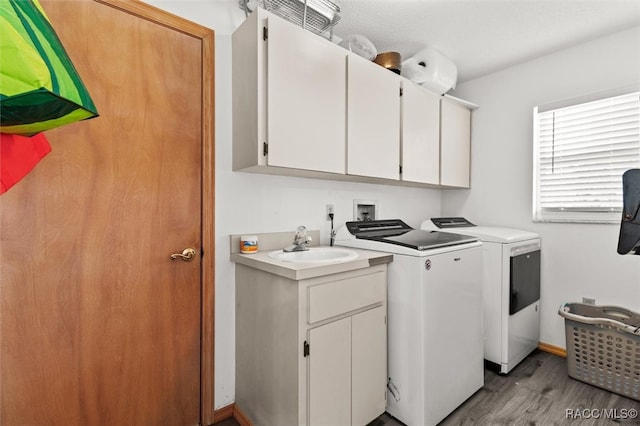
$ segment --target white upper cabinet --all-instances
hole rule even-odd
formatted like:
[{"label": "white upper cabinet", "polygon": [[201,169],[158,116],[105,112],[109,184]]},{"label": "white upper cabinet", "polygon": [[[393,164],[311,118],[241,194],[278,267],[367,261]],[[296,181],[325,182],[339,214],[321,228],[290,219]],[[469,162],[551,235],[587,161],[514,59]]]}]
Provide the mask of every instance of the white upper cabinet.
[{"label": "white upper cabinet", "polygon": [[233,34],[233,170],[252,169],[267,166],[305,171],[325,172],[344,174],[346,170],[345,162],[346,150],[345,132],[346,108],[346,50],[330,42],[261,9],[256,9]]},{"label": "white upper cabinet", "polygon": [[439,96],[412,82],[327,40],[258,7],[232,35],[233,170],[297,176],[429,187],[469,188],[470,146],[470,109],[463,103]]},{"label": "white upper cabinet", "polygon": [[346,87],[345,67],[347,54],[346,50],[320,37],[308,37],[308,31],[279,19],[268,18],[267,88],[268,144],[268,165],[345,174],[345,104],[344,99]]},{"label": "white upper cabinet", "polygon": [[471,110],[465,106],[444,96],[441,100],[441,123],[440,127],[441,157],[440,184],[443,186],[465,188],[470,188],[470,153],[471,149],[470,145],[471,129]]},{"label": "white upper cabinet", "polygon": [[402,109],[401,141],[402,149],[402,181],[413,182],[435,185],[439,185],[440,172],[440,96],[425,89],[409,81],[404,80],[402,84],[403,92],[401,99]]},{"label": "white upper cabinet", "polygon": [[347,174],[399,180],[400,152],[400,79],[398,75],[363,58],[353,54],[348,56],[347,89]]}]

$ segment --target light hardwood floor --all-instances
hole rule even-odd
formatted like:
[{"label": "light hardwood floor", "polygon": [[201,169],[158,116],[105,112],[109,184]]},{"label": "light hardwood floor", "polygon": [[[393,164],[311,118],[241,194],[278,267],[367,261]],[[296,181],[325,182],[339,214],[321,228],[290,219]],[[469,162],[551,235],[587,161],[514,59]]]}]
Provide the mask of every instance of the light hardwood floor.
[{"label": "light hardwood floor", "polygon": [[[441,422],[439,426],[456,426],[460,425],[479,426],[545,426],[549,425],[598,426],[625,424],[640,424],[640,402],[601,389],[570,378],[567,374],[566,359],[546,352],[535,351],[507,375],[500,375],[490,370],[485,370],[485,385],[457,409]],[[402,423],[385,413],[367,426],[402,426]],[[218,424],[220,426],[238,426],[236,422],[230,419]],[[619,418],[610,418],[615,414]],[[572,412],[577,414],[570,418]]]}]

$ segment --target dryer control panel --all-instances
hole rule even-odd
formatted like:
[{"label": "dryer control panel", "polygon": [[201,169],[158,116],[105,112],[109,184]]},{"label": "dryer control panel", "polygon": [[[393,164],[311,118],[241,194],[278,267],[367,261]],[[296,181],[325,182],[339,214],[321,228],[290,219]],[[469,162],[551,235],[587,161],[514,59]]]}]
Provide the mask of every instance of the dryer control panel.
[{"label": "dryer control panel", "polygon": [[438,218],[431,218],[431,220],[435,226],[441,229],[459,227],[477,226],[472,223],[464,217],[440,217]]}]

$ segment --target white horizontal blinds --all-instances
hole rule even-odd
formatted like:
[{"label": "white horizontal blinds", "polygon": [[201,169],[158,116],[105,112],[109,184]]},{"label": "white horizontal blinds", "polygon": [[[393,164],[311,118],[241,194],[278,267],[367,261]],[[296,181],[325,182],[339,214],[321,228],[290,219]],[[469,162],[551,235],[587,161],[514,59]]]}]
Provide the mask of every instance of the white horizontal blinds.
[{"label": "white horizontal blinds", "polygon": [[622,175],[628,168],[640,167],[640,92],[629,94],[538,113],[537,121],[538,173],[538,213],[565,211],[594,212],[620,212],[622,207]]}]

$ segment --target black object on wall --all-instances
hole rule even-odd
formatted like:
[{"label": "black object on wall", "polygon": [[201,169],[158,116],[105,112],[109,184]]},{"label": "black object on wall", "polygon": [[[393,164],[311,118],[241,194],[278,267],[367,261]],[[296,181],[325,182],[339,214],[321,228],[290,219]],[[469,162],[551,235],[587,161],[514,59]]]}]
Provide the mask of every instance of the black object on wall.
[{"label": "black object on wall", "polygon": [[640,169],[630,169],[625,172],[622,177],[623,185],[623,209],[617,251],[620,254],[628,254],[633,250],[635,255],[640,255]]}]

